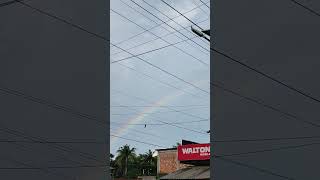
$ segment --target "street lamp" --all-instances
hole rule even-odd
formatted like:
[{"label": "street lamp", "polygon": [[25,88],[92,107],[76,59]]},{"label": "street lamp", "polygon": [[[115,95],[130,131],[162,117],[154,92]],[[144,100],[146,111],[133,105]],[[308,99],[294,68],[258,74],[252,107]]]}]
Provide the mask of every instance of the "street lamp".
[{"label": "street lamp", "polygon": [[193,27],[192,25],[191,28],[192,32],[193,32],[199,36],[199,37],[203,37],[205,39],[210,42],[210,39],[204,35],[210,36],[210,30],[203,30],[201,31],[194,28]]}]

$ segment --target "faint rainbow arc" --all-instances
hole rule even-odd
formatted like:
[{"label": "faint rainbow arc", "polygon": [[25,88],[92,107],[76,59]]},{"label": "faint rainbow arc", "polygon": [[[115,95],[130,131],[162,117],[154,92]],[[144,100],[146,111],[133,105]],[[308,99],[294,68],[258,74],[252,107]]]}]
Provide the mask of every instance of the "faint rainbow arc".
[{"label": "faint rainbow arc", "polygon": [[[121,136],[125,135],[129,130],[133,128],[133,126],[129,124],[135,124],[140,122],[144,120],[148,115],[149,114],[154,112],[163,106],[164,106],[175,99],[181,96],[186,94],[186,93],[189,89],[193,89],[195,87],[188,87],[190,88],[186,88],[184,91],[178,90],[180,91],[175,91],[174,93],[166,95],[160,98],[160,99],[144,109],[138,114],[129,119],[126,123],[122,124],[115,133],[112,133],[114,136],[111,136],[110,144],[111,143],[112,144],[116,142],[119,138],[115,136]],[[202,81],[198,81],[197,85],[203,82],[208,82],[203,80]]]}]

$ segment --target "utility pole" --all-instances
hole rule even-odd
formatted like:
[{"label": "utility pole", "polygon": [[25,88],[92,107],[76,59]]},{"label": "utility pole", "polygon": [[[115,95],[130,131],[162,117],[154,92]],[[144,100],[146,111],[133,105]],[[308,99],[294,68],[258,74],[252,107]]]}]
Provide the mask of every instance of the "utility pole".
[{"label": "utility pole", "polygon": [[[210,29],[208,30],[201,30],[201,31],[194,28],[193,27],[192,25],[191,28],[192,32],[193,32],[198,35],[198,36],[203,38],[210,42],[210,40],[207,36],[211,37],[210,36]],[[210,134],[210,130],[208,130],[207,133]]]}]

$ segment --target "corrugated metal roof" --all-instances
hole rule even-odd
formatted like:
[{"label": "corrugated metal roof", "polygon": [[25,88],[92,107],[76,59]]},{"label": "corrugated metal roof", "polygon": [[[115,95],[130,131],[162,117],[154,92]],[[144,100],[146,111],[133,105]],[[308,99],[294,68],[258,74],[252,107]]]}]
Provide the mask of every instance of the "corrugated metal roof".
[{"label": "corrugated metal roof", "polygon": [[179,180],[186,179],[210,179],[210,167],[208,166],[191,166],[193,167],[184,168],[164,176],[159,179],[161,179],[165,180],[166,179],[181,179]]}]

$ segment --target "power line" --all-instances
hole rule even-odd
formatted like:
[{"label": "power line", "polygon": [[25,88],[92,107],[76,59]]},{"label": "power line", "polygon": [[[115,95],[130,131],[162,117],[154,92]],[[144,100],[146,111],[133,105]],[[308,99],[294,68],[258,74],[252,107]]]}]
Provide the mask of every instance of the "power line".
[{"label": "power line", "polygon": [[[304,92],[296,88],[281,81],[265,73],[242,62],[224,53],[223,52],[213,48],[210,48],[210,49],[219,54],[234,62],[235,62],[253,71],[281,85],[298,93],[299,94],[304,96],[310,99],[319,103],[320,103],[320,100],[312,96],[311,94],[307,93]],[[169,4],[167,3],[163,0],[160,0],[169,6],[171,8],[177,12],[181,15],[182,14]],[[202,30],[204,30],[196,24],[191,20],[184,15],[182,16],[185,18]],[[293,1],[295,0],[290,0]]]},{"label": "power line", "polygon": [[166,148],[166,147],[159,145],[146,142],[138,140],[136,140],[132,139],[119,136],[111,134],[110,136],[115,137],[122,139],[136,142],[144,144],[153,146],[157,147]]},{"label": "power line", "polygon": [[[158,25],[158,23],[144,14],[139,11],[131,6],[127,3],[122,0],[119,1],[128,7],[133,10],[147,19],[152,22],[156,25]],[[167,30],[166,28],[165,30]]]},{"label": "power line", "polygon": [[[210,9],[210,7],[206,4],[208,3],[206,3],[201,0],[199,0],[200,2]],[[210,2],[210,1],[209,0],[209,2]]]},{"label": "power line", "polygon": [[[14,95],[20,95],[18,96],[23,97],[27,99],[28,100],[32,100],[30,101],[38,103],[42,102],[46,102],[47,103],[42,103],[40,104],[48,105],[50,107],[62,107],[62,106],[51,103],[48,103],[48,101],[38,98],[37,98],[33,96],[28,96],[23,93],[16,91],[10,90],[9,92],[9,89],[5,89],[7,90],[3,91]],[[85,115],[87,116],[82,116],[82,115],[79,117],[89,117],[91,116]],[[64,108],[57,108],[60,110],[64,110]],[[169,123],[163,122],[164,123],[168,124],[169,126]],[[0,90],[4,90],[2,87]],[[179,126],[173,125],[174,126],[178,127]],[[69,112],[71,111],[66,111]],[[180,125],[179,127],[181,128]],[[93,118],[89,118],[91,119]],[[21,96],[22,95],[24,96]]]},{"label": "power line", "polygon": [[[188,113],[184,112],[180,110],[175,109],[169,106],[162,106],[165,108],[169,110],[175,111],[175,112],[186,115],[187,116],[203,120],[208,120],[205,118],[201,117]],[[139,97],[127,94],[120,90],[113,90],[113,91],[128,97],[140,100],[142,102],[149,103],[151,102],[141,97]],[[135,108],[134,110],[136,111]]]},{"label": "power line", "polygon": [[52,14],[35,7],[32,6],[21,0],[16,0],[16,1],[24,6],[29,8],[37,12],[52,18],[64,23],[73,27],[77,29],[92,35],[100,39],[107,41],[109,41],[106,37],[90,31],[80,26],[70,22],[64,19]]},{"label": "power line", "polygon": [[[222,157],[218,155],[213,155],[213,157],[217,158],[232,164],[236,164],[236,165],[248,168],[252,170],[255,170],[263,173],[266,174],[274,176],[283,178],[284,179],[294,180],[294,179],[277,173],[273,172],[272,171],[260,168],[237,161],[236,161]],[[116,137],[127,140],[137,142],[144,144],[151,145],[151,146],[155,146],[163,148],[168,148],[166,147],[150,143],[145,142],[132,139],[128,138],[124,138],[119,136],[113,135],[110,136]]]},{"label": "power line", "polygon": [[202,30],[204,29],[202,28],[197,24],[192,21],[187,17],[172,6],[165,1],[164,0],[160,0],[176,12],[182,16],[190,22]]},{"label": "power line", "polygon": [[[0,131],[2,131],[13,135],[22,137],[31,141],[47,141],[46,139],[38,137],[26,135],[26,134],[17,130],[13,130],[9,128],[6,128],[2,123],[1,125],[2,129],[1,127]],[[48,144],[48,146],[50,146],[57,150],[68,152],[75,152],[75,150],[71,148],[62,145],[56,144]],[[83,153],[85,152],[78,151],[80,156],[84,158],[93,160],[98,162],[101,161],[97,159],[96,156],[88,153]],[[69,161],[71,161],[70,159]]]},{"label": "power line", "polygon": [[[146,1],[145,0],[141,0],[150,7],[154,9],[161,14],[169,19],[170,19],[170,17],[161,11],[157,8]],[[179,26],[183,28],[183,26],[179,23],[174,20],[171,21],[173,22]],[[207,43],[207,41],[205,41],[201,38],[199,39],[205,43]],[[210,55],[204,52],[200,49],[199,49],[200,51],[207,55]],[[193,33],[189,31],[186,32],[189,32],[192,36],[193,34]],[[178,37],[177,34],[176,36]]]},{"label": "power line", "polygon": [[[140,25],[134,21],[125,16],[118,12],[112,9],[111,10],[111,11],[117,14],[128,21],[134,24],[142,29],[147,30],[148,32],[156,37],[160,38],[163,41],[169,44],[173,44],[171,43],[160,36],[157,35],[151,31],[149,31],[144,27]],[[191,54],[180,48],[175,45],[172,46],[174,47],[182,52],[187,55],[202,63],[203,64],[208,66],[208,63],[207,63]],[[120,47],[118,46],[114,44],[112,44],[116,47]],[[195,42],[192,39],[187,39],[192,41]],[[190,37],[184,36],[188,38]]]},{"label": "power line", "polygon": [[[145,131],[140,131],[136,129],[133,130],[133,131],[140,134],[152,136],[158,138],[166,139],[161,136],[157,135],[156,135],[152,133],[149,133]],[[113,124],[113,125],[122,128],[120,127],[122,126],[118,125]]]},{"label": "power line", "polygon": [[214,143],[230,143],[247,142],[259,142],[272,141],[276,141],[291,140],[308,139],[316,139],[320,138],[320,136],[301,136],[299,137],[285,137],[269,138],[264,138],[248,139],[237,139],[221,140],[213,140]]},{"label": "power line", "polygon": [[[51,172],[46,169],[41,168],[39,169],[38,170],[46,174],[52,175],[53,177],[53,175],[59,177],[63,177],[64,179],[68,179],[68,180],[72,179],[72,177],[64,175],[65,174],[55,172]],[[8,159],[6,155],[7,160],[9,160],[15,163],[16,164],[21,165],[28,168],[32,168],[33,166],[27,163],[19,161],[12,159]],[[0,168],[0,170],[9,170],[7,166],[6,168],[7,169],[2,168]]]},{"label": "power line", "polygon": [[[12,134],[16,136],[20,136],[27,139],[32,139],[29,141],[33,142],[36,140],[33,140],[34,137],[23,135],[23,132],[21,136],[21,132],[19,135],[19,131],[13,132],[11,131],[14,131],[9,129],[9,128],[2,128],[4,129],[0,129],[0,130],[10,134]],[[18,146],[19,147],[15,147],[24,151],[28,150],[33,151],[28,148],[20,143],[12,142],[10,142]],[[53,174],[59,176],[66,177],[63,173],[61,176],[61,173],[51,172],[45,169],[42,168],[38,170],[45,172],[47,174]],[[74,163],[78,164],[82,164],[81,162],[68,159],[68,158],[63,157],[59,157],[60,160],[60,158],[68,161]],[[58,149],[67,152],[75,152],[75,150],[71,149],[72,148],[66,149],[54,147],[56,149]],[[22,165],[28,167],[32,167],[32,166],[23,162],[21,162],[14,160],[14,162]],[[92,159],[89,157],[85,157],[90,159]],[[65,146],[61,146],[59,147],[63,147]],[[100,160],[96,160],[94,161],[98,161]],[[78,151],[81,153],[83,152]],[[66,178],[70,179],[69,177]],[[2,127],[4,126],[2,125],[1,125]],[[40,140],[42,140],[41,137]],[[46,142],[48,141],[43,141]]]},{"label": "power line", "polygon": [[[259,168],[255,166],[250,165],[237,161],[232,160],[219,155],[213,155],[214,158],[220,159],[229,163],[244,167],[248,168],[252,170],[258,171],[262,173],[274,176],[279,177],[284,179],[295,180],[295,179],[279,174],[266,169]],[[145,142],[132,139],[120,137],[121,136],[112,135],[110,136],[116,137],[127,140],[137,142],[144,144],[155,146],[163,148],[167,148],[168,147],[161,146],[154,144]]]},{"label": "power line", "polygon": [[[177,112],[175,111],[172,110],[168,111],[164,111],[149,113],[139,113],[140,115],[143,114],[157,114],[166,113]],[[135,113],[111,113],[111,115],[116,115],[116,116],[120,115],[118,116],[127,115],[138,115]],[[198,109],[208,108],[206,107],[194,107],[196,108],[181,109],[179,110],[182,111],[188,111]]]},{"label": "power line", "polygon": [[158,106],[148,105],[122,105],[118,106],[112,105],[109,107],[126,107],[124,108],[129,107],[160,107],[164,108],[169,107],[199,107],[197,106],[204,107],[202,106],[206,107],[210,107],[206,105],[168,105],[164,106],[160,105],[161,106],[156,105]]},{"label": "power line", "polygon": [[[176,29],[164,21],[160,18],[149,11],[143,7],[139,4],[134,1],[135,0],[129,0],[131,1],[142,9],[147,12],[154,17],[158,19],[174,30],[176,31],[183,36],[187,38],[189,37],[187,36]],[[208,49],[202,46],[196,42],[192,40],[191,41],[196,44],[203,49],[207,51],[209,51]]]},{"label": "power line", "polygon": [[[40,13],[50,17],[58,20],[65,23],[66,24],[71,25],[71,26],[84,31],[91,34],[93,34],[77,25],[71,23],[67,21],[56,16],[41,10],[37,8],[35,8],[25,3],[19,1],[19,3],[21,3],[26,6],[34,10],[35,10]],[[154,66],[152,67],[157,67],[157,68],[163,70],[161,71],[169,73],[161,68],[160,68],[156,66],[149,62],[142,59],[142,60],[148,64]],[[203,133],[190,129],[175,125],[171,125],[180,128],[181,128],[192,131],[200,133]],[[105,38],[96,35],[98,38],[106,40]],[[166,122],[162,121],[161,122],[168,124],[170,124]],[[170,73],[172,76],[178,77],[174,75]],[[189,82],[190,86],[192,83]],[[198,86],[192,85],[195,87],[197,87]],[[116,45],[113,46],[117,47]],[[137,57],[140,59],[142,58]],[[186,82],[188,81],[183,80]],[[182,80],[181,77],[180,79]],[[122,49],[121,47],[120,49]],[[130,52],[129,54],[131,54]]]},{"label": "power line", "polygon": [[[26,6],[37,11],[38,12],[47,16],[53,18],[71,26],[78,29],[82,30],[83,28],[79,26],[65,20],[56,16],[46,12],[40,9],[36,8],[33,7],[27,4],[20,1],[17,2],[21,3]],[[168,74],[173,77],[174,77],[200,90],[209,94],[209,92],[202,89],[187,81],[182,79],[175,75],[147,61],[139,57],[135,57],[150,65]],[[111,43],[110,44],[112,45],[132,55],[134,55],[133,54],[129,52],[118,46]],[[109,41],[107,39],[98,35],[94,37],[96,37],[101,39]],[[91,34],[96,34],[84,29],[83,31],[88,33]]]},{"label": "power line", "polygon": [[[152,30],[153,29],[158,27],[162,25],[163,24],[165,23],[161,23],[159,24],[158,24],[147,30],[145,30],[141,32],[126,39],[116,43],[114,44],[119,45],[122,43],[130,40],[142,34]],[[198,6],[194,8],[192,8],[192,9],[185,12],[182,14],[187,14],[197,9],[203,5],[199,5],[201,6]],[[172,18],[165,22],[167,22],[167,23],[171,21],[173,19],[175,19],[181,16],[179,15],[177,16],[176,16]]]},{"label": "power line", "polygon": [[171,84],[161,80],[156,79],[153,77],[147,74],[137,70],[137,69],[130,67],[119,62],[120,63],[116,63],[119,65],[128,69],[144,76],[152,80],[160,83],[167,86],[178,90],[186,93],[195,97],[199,98],[203,98],[203,96],[200,96],[197,94],[192,93],[185,90],[181,88],[175,86]]},{"label": "power line", "polygon": [[143,52],[144,53],[141,53],[131,56],[117,60],[112,61],[111,64],[123,61],[129,59],[139,56],[147,54],[153,52],[161,50],[168,47],[174,46],[183,42],[185,42],[191,40],[195,38],[197,38],[197,36],[193,36],[195,37],[191,37],[187,39],[185,39],[181,41],[175,42],[177,43],[171,43],[173,44],[169,43],[168,45],[163,46],[159,48],[157,48]]},{"label": "power line", "polygon": [[[158,69],[163,72],[183,82],[199,90],[201,90],[201,91],[206,93],[209,94],[209,92],[197,86],[192,83],[185,80],[179,77],[178,76],[171,73],[158,66],[155,65],[145,60],[140,57],[134,57],[136,58],[155,68]],[[112,44],[116,47],[123,51],[129,53],[127,54],[135,55],[133,54],[128,51],[127,51],[124,49],[110,42]]]},{"label": "power line", "polygon": [[235,91],[228,88],[226,88],[220,85],[213,83],[209,83],[213,86],[223,90],[224,91],[234,95],[242,98],[248,101],[252,102],[261,106],[269,109],[292,119],[308,124],[316,127],[320,127],[320,125],[306,120],[301,119],[294,115],[290,113],[283,111],[282,110],[275,107],[267,104],[262,101],[249,97],[243,95]]},{"label": "power line", "polygon": [[[208,121],[206,120],[210,120],[209,119],[194,115],[183,111],[184,110],[179,110],[175,109],[170,106],[163,106],[163,107],[172,111],[173,112],[179,113],[184,115],[190,117],[198,119]],[[116,90],[112,90],[115,91],[117,93],[121,94],[130,98],[138,99],[139,100],[143,102],[147,102],[148,104],[148,100],[147,100],[143,98],[131,95],[128,94],[123,92],[124,91]],[[127,106],[124,106],[128,109],[132,109],[138,113],[140,115],[141,113],[136,110],[131,107]],[[150,115],[155,114],[153,113],[149,113]],[[146,114],[144,113],[142,113],[142,114]]]},{"label": "power line", "polygon": [[13,0],[11,1],[5,2],[0,4],[0,7],[3,7],[17,3],[17,0]]},{"label": "power line", "polygon": [[[157,40],[161,38],[156,37],[156,38],[150,40],[139,44],[126,49],[127,50],[135,49],[136,48],[149,43]],[[166,34],[162,36],[161,37],[163,38],[168,36],[174,33],[177,33],[174,31],[171,32]],[[178,30],[179,31],[181,31],[191,27],[192,26],[187,26],[185,27]],[[117,52],[110,55],[112,56],[116,55],[123,52],[121,51]],[[201,23],[209,20],[209,18],[207,18],[203,20],[198,22],[199,23]],[[117,42],[116,45],[118,45]]]},{"label": "power line", "polygon": [[[33,9],[41,13],[51,17],[55,19],[57,19],[63,22],[79,29],[84,31],[86,30],[78,26],[74,26],[74,24],[69,23],[69,22],[62,19],[56,16],[54,16],[39,9],[33,7],[27,4],[23,3],[19,1],[19,3],[23,4],[28,7]],[[100,38],[101,39],[105,38],[94,34],[91,35],[95,35],[95,36]],[[92,34],[88,31],[86,31],[86,32]],[[120,137],[119,136],[117,137],[122,138],[124,137]],[[136,141],[139,142],[141,141]]]},{"label": "power line", "polygon": [[47,100],[30,95],[27,94],[19,91],[3,87],[0,87],[0,91],[6,94],[8,94],[20,97],[28,101],[44,105],[53,109],[54,109],[66,112],[77,116],[82,118],[94,121],[99,123],[99,125],[104,125],[107,123],[100,120],[96,117],[83,113],[77,111],[70,107],[65,106],[54,103]]},{"label": "power line", "polygon": [[266,78],[271,80],[285,87],[286,87],[291,90],[296,92],[301,95],[319,103],[320,103],[320,100],[314,97],[310,94],[304,92],[290,85],[286,84],[286,83],[279,80],[267,74],[248,65],[247,64],[240,61],[220,51],[213,48],[210,49],[217,53],[225,57],[230,60],[239,64],[242,66],[246,67],[246,68],[251,70],[265,77]]},{"label": "power line", "polygon": [[[50,171],[46,169],[38,169],[41,171],[47,174],[54,174],[52,175],[63,177],[68,179],[68,180],[71,178],[61,173],[53,172]],[[25,145],[14,143],[13,144],[17,145],[16,149],[19,149],[23,151],[30,151],[34,152],[34,150],[25,146]],[[14,159],[10,159],[8,160],[12,161],[17,164],[20,165],[27,167],[33,167],[35,166],[25,162],[22,162]],[[70,162],[77,163],[81,163],[79,162],[62,157],[63,158],[59,157],[59,159],[62,158],[60,159],[66,160]],[[7,156],[4,157],[8,158],[8,154]],[[58,157],[57,155],[56,157]]]},{"label": "power line", "polygon": [[33,170],[50,169],[67,169],[84,168],[96,168],[107,167],[106,163],[105,165],[90,165],[74,166],[55,166],[39,167],[0,167],[0,170]]},{"label": "power line", "polygon": [[[209,15],[207,12],[200,7],[198,8],[204,13],[208,15]],[[193,0],[193,2],[196,6],[197,5],[199,4],[195,1],[197,0]]]},{"label": "power line", "polygon": [[245,167],[249,169],[254,170],[260,172],[264,174],[271,175],[277,177],[279,177],[283,179],[292,180],[296,180],[296,179],[283,175],[280,174],[269,170],[260,168],[252,165],[248,165],[248,164],[233,160],[228,158],[222,157],[216,155],[212,155],[216,158],[226,162],[240,166]]},{"label": "power line", "polygon": [[[252,170],[258,171],[262,173],[274,176],[279,177],[284,179],[295,180],[295,179],[279,174],[266,169],[259,168],[255,166],[250,165],[237,161],[236,161],[223,157],[224,156],[214,155],[212,156],[218,159],[220,159],[229,163],[244,167],[248,168]],[[136,140],[128,138],[124,138],[119,136],[113,135],[110,136],[116,137],[127,140],[137,142],[144,144],[151,145],[151,146],[155,146],[163,148],[169,148],[167,147],[158,145],[141,141]]]},{"label": "power line", "polygon": [[[198,131],[191,129],[181,126],[179,126],[175,124],[171,124],[168,122],[167,122],[160,120],[157,119],[157,121],[158,121],[165,124],[176,127],[182,129],[183,129],[197,133],[202,134],[208,135],[207,133],[200,131]],[[209,120],[198,116],[197,116],[187,113],[177,110],[174,109],[169,107],[165,107],[168,109],[173,110],[180,113],[188,116],[197,118],[203,120]],[[129,95],[118,90],[117,92],[123,95],[133,98],[137,99],[144,102],[148,102],[148,101],[140,97],[136,97],[136,96]],[[133,109],[133,110],[137,111],[134,109]]]},{"label": "power line", "polygon": [[[139,139],[140,140],[144,139],[144,141],[146,141],[150,140],[150,142],[155,142],[158,144],[159,142],[159,144],[166,143],[166,138],[164,137],[159,136],[155,136],[151,137],[152,136],[148,135],[150,133],[145,133],[142,131],[136,131],[136,129],[132,130],[131,128],[130,132],[126,133],[128,134],[128,137],[135,137],[135,139]],[[114,130],[110,131],[110,134],[117,134],[117,133],[119,129],[114,128],[110,128]],[[125,138],[127,137],[123,136],[121,136]],[[156,141],[155,140],[156,138]]]},{"label": "power line", "polygon": [[320,13],[318,13],[318,12],[314,10],[299,2],[295,0],[290,0],[290,1],[299,6],[305,9],[315,15],[320,17]]},{"label": "power line", "polygon": [[0,138],[0,143],[18,143],[35,144],[93,144],[104,145],[107,143],[105,142],[89,141],[40,141],[36,140],[32,141],[28,140],[30,141],[24,140],[1,140]]},{"label": "power line", "polygon": [[251,151],[247,152],[237,153],[223,154],[219,154],[219,157],[223,157],[238,156],[253,154],[268,152],[277,151],[292,149],[295,149],[305,147],[316,145],[319,145],[320,143],[318,142],[316,143],[310,143],[298,145],[291,146],[287,146],[276,148],[272,148],[260,150]]},{"label": "power line", "polygon": [[[144,17],[149,20],[156,24],[159,24],[152,19],[147,16],[136,9],[128,4],[122,0],[120,0],[121,2],[131,9],[132,9],[136,12],[137,12]],[[159,27],[161,28],[167,31],[168,32],[172,32],[166,28],[162,26]],[[174,34],[176,37],[182,40],[184,39],[179,36],[175,34]],[[187,41],[186,43],[187,43],[192,46],[196,48],[195,46]],[[207,53],[202,51],[202,50],[199,49],[200,51],[206,55],[208,55]],[[175,22],[173,19],[171,20],[174,22]],[[191,32],[190,33],[193,35]]]},{"label": "power line", "polygon": [[[57,17],[56,16],[52,16],[51,14],[46,13],[46,15],[50,15],[50,17],[57,19]],[[40,10],[39,12],[43,13],[41,12],[44,12]],[[64,22],[68,24],[66,21],[62,21]],[[75,27],[80,27],[78,26],[72,26]],[[19,2],[21,3],[20,0]],[[25,3],[24,2],[24,4],[25,4]],[[58,19],[59,19],[59,18],[58,17]],[[61,19],[60,18],[60,20],[61,20]]]},{"label": "power line", "polygon": [[161,125],[159,126],[164,125],[171,124],[169,125],[180,124],[185,124],[192,123],[201,122],[205,122],[209,121],[209,119],[205,119],[203,120],[199,120],[189,121],[181,122],[167,123],[168,124],[164,123],[125,123],[111,122],[113,124],[118,124],[133,125],[149,125],[154,126]]}]

